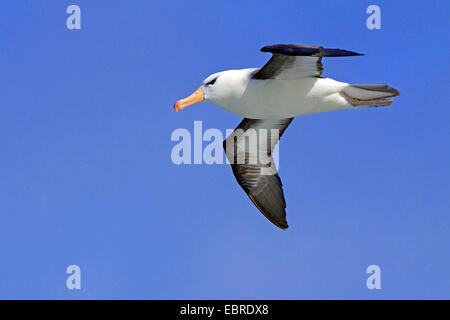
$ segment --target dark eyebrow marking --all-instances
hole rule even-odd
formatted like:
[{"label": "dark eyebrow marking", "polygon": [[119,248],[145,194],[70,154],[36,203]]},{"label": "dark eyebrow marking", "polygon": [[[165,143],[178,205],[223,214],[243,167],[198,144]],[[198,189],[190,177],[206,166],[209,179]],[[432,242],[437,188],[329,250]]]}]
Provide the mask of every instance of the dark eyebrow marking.
[{"label": "dark eyebrow marking", "polygon": [[215,78],[206,84],[207,85],[213,85],[216,81],[218,77]]}]

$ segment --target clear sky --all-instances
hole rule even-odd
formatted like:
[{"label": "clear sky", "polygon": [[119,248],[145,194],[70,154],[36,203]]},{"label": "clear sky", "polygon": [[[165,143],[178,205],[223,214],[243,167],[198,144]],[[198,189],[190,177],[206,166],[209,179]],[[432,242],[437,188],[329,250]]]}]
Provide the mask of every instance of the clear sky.
[{"label": "clear sky", "polygon": [[[448,3],[443,1],[157,1],[0,1],[0,202],[0,298],[114,299],[323,299],[383,299],[450,298],[449,211],[449,40]],[[332,112],[295,118],[280,144],[280,173],[285,189],[289,230],[281,231],[264,218],[238,186],[228,165],[174,165],[169,154],[176,143],[169,138],[175,128],[193,129],[194,120],[203,120],[203,128],[234,129],[242,118],[206,103],[195,105],[175,114],[172,103],[195,90],[206,76],[217,71],[262,66],[271,55],[259,52],[261,46],[279,43],[297,43],[347,49],[367,54],[360,57],[324,59],[324,76],[355,84],[388,83],[402,92],[392,107]],[[81,30],[66,29],[66,8],[73,3],[81,7]],[[81,290],[66,289],[66,267],[77,264],[81,269]],[[366,8],[373,3],[381,7],[381,30],[368,30]],[[370,264],[381,267],[381,290],[368,290],[366,269]]]}]

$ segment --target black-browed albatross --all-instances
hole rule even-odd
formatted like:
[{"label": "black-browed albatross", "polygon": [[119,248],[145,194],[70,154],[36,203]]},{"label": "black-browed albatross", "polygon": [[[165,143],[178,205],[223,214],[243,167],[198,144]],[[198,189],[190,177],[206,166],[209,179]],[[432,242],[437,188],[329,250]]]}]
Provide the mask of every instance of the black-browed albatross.
[{"label": "black-browed albatross", "polygon": [[243,120],[235,130],[224,142],[224,147],[232,168],[233,173],[239,184],[262,214],[275,225],[282,229],[288,228],[286,217],[286,204],[280,179],[272,159],[272,152],[279,139],[295,116],[336,110],[388,106],[392,104],[390,97],[398,96],[400,92],[386,84],[352,85],[321,76],[323,70],[322,57],[356,56],[361,54],[346,50],[291,44],[280,44],[263,47],[260,51],[273,53],[271,59],[261,68],[253,68],[237,70],[228,70],[210,75],[192,95],[176,102],[174,107],[177,112],[192,104],[203,101],[209,102],[237,115],[244,116]]}]

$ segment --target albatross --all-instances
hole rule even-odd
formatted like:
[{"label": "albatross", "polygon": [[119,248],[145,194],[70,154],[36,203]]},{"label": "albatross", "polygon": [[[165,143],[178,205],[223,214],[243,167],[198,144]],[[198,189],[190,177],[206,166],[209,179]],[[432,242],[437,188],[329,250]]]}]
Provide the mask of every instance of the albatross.
[{"label": "albatross", "polygon": [[261,51],[271,53],[273,57],[261,68],[251,68],[218,72],[207,77],[196,91],[186,98],[177,101],[174,106],[175,112],[199,102],[205,101],[245,118],[223,143],[226,155],[231,165],[232,171],[237,181],[256,207],[268,220],[281,229],[288,229],[286,217],[286,204],[281,181],[272,157],[273,149],[295,116],[338,110],[390,106],[393,102],[392,97],[398,96],[400,92],[386,84],[349,84],[321,76],[323,71],[322,57],[333,57],[358,56],[362,54],[346,50],[294,44],[280,44],[262,47]]}]

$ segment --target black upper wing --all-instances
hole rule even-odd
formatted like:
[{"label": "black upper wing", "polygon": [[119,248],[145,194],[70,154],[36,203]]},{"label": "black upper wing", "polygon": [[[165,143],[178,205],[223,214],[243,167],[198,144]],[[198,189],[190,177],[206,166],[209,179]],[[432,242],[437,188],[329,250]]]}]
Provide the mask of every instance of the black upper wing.
[{"label": "black upper wing", "polygon": [[258,71],[253,75],[253,79],[258,79],[262,80],[267,79],[288,79],[306,77],[316,77],[321,75],[323,71],[323,66],[321,61],[322,57],[331,57],[354,56],[363,55],[358,53],[341,49],[336,49],[324,48],[320,46],[309,46],[293,44],[281,44],[277,45],[272,45],[264,47],[260,50],[263,52],[271,52],[273,55],[271,59]]}]

